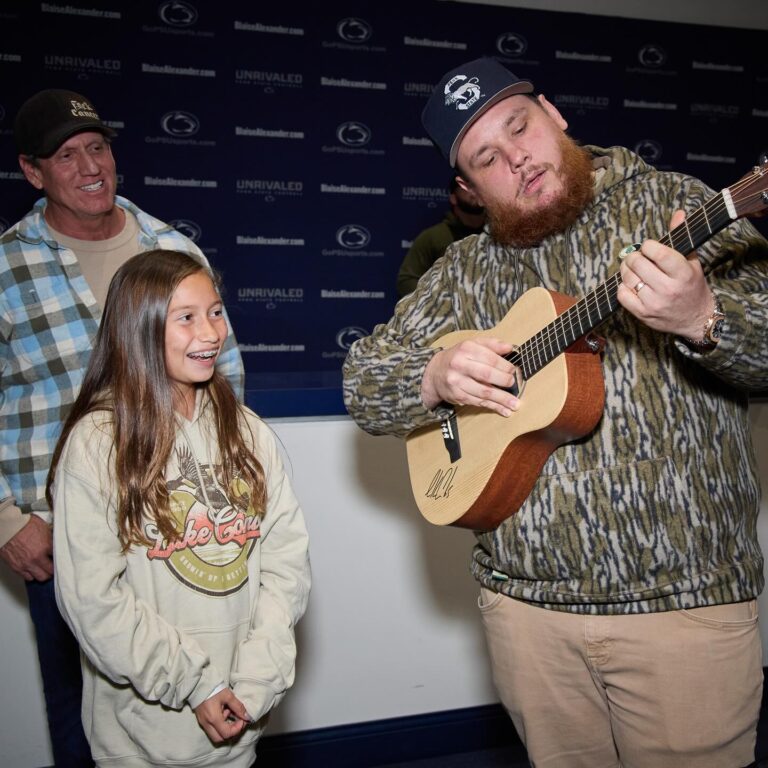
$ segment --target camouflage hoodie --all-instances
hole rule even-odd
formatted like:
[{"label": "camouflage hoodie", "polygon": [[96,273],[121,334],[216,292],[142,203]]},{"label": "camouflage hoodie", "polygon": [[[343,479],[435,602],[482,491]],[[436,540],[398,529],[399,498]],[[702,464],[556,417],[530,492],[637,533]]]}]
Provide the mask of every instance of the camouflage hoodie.
[{"label": "camouflage hoodie", "polygon": [[[604,357],[606,400],[602,419],[591,435],[558,448],[550,457],[523,508],[491,532],[478,533],[471,571],[484,586],[546,607],[585,613],[640,613],[745,600],[758,595],[763,585],[763,563],[755,529],[761,491],[748,423],[748,391],[768,388],[768,243],[742,218],[698,249],[706,275],[727,316],[721,341],[713,351],[698,355],[676,338],[650,330],[621,308],[598,328],[607,341]],[[628,244],[663,237],[673,210],[695,211],[714,193],[694,177],[656,171],[627,149],[591,147],[596,168],[594,200],[573,225],[530,249],[499,246],[486,232],[455,243],[421,280],[415,292],[398,303],[393,318],[353,345],[344,366],[346,406],[358,425],[374,434],[404,435],[445,415],[443,410],[428,411],[420,400],[420,385],[426,365],[436,350],[427,346],[454,329],[492,329],[523,291],[537,285],[579,297],[618,271],[620,250]]]}]

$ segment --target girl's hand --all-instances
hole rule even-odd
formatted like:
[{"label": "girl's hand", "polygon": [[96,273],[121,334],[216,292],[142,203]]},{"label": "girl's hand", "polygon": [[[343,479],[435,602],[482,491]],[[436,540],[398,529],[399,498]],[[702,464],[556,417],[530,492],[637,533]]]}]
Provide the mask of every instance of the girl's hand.
[{"label": "girl's hand", "polygon": [[244,705],[235,695],[231,689],[225,688],[217,694],[202,702],[194,711],[200,726],[213,744],[219,744],[238,735],[251,720]]}]

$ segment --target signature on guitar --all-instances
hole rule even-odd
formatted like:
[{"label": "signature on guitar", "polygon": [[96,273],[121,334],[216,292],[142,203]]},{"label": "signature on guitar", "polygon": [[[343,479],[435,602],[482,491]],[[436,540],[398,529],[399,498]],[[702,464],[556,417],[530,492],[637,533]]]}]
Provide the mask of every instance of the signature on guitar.
[{"label": "signature on guitar", "polygon": [[436,499],[449,497],[453,486],[453,481],[455,477],[458,467],[452,467],[445,471],[439,469],[436,473],[428,487],[425,496],[427,498],[432,498]]}]

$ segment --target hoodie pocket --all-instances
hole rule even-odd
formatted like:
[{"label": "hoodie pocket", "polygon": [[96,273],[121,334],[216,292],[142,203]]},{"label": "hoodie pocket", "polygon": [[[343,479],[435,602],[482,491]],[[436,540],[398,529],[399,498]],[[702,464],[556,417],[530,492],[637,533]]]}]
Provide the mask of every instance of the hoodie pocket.
[{"label": "hoodie pocket", "polygon": [[235,739],[220,745],[214,745],[199,725],[192,709],[186,705],[180,712],[158,704],[136,700],[131,709],[128,731],[137,748],[138,753],[154,763],[166,764],[191,763],[226,765],[233,763],[245,750],[253,751],[253,745],[259,735],[254,726],[248,727]]}]

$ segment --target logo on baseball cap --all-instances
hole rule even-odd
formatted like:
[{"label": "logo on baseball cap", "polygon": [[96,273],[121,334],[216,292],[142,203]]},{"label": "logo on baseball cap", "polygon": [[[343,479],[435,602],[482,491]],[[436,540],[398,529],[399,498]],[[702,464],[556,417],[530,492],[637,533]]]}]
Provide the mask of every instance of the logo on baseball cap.
[{"label": "logo on baseball cap", "polygon": [[422,113],[422,123],[427,133],[451,166],[455,167],[459,144],[469,128],[484,112],[503,99],[516,94],[533,93],[534,87],[530,81],[519,78],[494,59],[483,57],[456,68],[447,73],[435,88]]},{"label": "logo on baseball cap", "polygon": [[116,132],[103,123],[89,100],[84,96],[73,91],[58,89],[47,89],[37,93],[31,97],[20,107],[14,122],[14,138],[19,154],[45,158],[53,154],[63,142],[74,134],[86,131],[97,131],[110,138],[116,136]]}]

